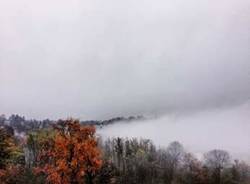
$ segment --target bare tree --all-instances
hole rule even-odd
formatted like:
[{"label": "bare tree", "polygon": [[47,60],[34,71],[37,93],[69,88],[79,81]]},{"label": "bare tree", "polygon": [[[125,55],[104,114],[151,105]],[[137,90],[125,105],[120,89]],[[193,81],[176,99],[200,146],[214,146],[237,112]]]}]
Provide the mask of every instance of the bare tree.
[{"label": "bare tree", "polygon": [[173,166],[176,167],[177,167],[184,155],[184,149],[183,147],[179,142],[175,141],[171,143],[170,144],[167,148],[167,153],[169,156],[170,161]]},{"label": "bare tree", "polygon": [[204,154],[204,158],[205,164],[212,172],[213,183],[216,184],[220,184],[221,182],[221,174],[222,170],[230,165],[231,158],[228,152],[223,150],[219,150],[215,149],[216,150],[209,151],[208,153]]},{"label": "bare tree", "polygon": [[172,183],[173,180],[175,176],[179,165],[184,155],[184,149],[182,145],[179,142],[175,141],[171,143],[170,144],[167,148],[165,152],[163,150],[162,161],[163,167],[165,167],[163,175],[164,175],[164,182],[167,183]]}]

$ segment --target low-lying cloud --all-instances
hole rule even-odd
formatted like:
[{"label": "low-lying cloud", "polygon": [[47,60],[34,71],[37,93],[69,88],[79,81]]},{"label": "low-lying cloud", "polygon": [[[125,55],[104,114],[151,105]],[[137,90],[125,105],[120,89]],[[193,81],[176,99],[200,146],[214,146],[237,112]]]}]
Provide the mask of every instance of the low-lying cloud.
[{"label": "low-lying cloud", "polygon": [[174,114],[155,119],[130,123],[122,123],[108,126],[98,130],[97,132],[105,138],[114,137],[126,137],[131,138],[133,137],[151,139],[158,146],[167,147],[170,142],[174,141],[178,141],[183,144],[187,151],[193,152],[199,156],[203,153],[215,149],[221,149],[229,151],[233,158],[238,158],[250,161],[249,155],[250,151],[249,141],[250,137],[250,126],[249,122],[250,116],[249,112],[250,108],[250,104],[245,104],[239,106],[223,110],[217,109],[202,112],[184,116],[177,116]]}]

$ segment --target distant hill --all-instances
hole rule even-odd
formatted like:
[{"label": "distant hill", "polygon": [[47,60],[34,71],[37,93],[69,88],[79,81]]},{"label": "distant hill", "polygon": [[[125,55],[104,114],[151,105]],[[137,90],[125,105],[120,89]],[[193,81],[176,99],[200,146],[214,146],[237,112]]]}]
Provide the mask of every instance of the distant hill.
[{"label": "distant hill", "polygon": [[104,126],[117,123],[120,122],[129,122],[143,119],[145,117],[141,116],[130,116],[128,117],[117,117],[110,119],[106,120],[102,120],[98,121],[99,120],[93,120],[81,121],[81,123],[85,125],[89,125]]},{"label": "distant hill", "polygon": [[[27,119],[23,116],[17,115],[18,114],[13,114],[7,118],[5,115],[1,115],[0,118],[0,127],[3,126],[9,129],[12,129],[12,131],[18,134],[23,133],[27,133],[27,132],[51,127],[56,122],[55,120],[45,119],[43,120]],[[105,120],[87,120],[81,121],[81,124],[86,125],[90,125],[99,126],[101,127],[120,122],[129,122],[144,119],[144,117],[142,116],[130,116],[128,117],[117,117]]]}]

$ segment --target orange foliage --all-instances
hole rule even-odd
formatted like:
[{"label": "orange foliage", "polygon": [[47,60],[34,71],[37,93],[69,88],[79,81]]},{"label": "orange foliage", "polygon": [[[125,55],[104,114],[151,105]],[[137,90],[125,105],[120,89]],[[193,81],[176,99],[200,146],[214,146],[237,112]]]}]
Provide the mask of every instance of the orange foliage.
[{"label": "orange foliage", "polygon": [[100,168],[102,164],[100,157],[100,151],[97,146],[97,142],[95,136],[95,128],[90,126],[81,126],[78,120],[69,119],[71,120],[59,121],[55,128],[55,135],[54,140],[48,140],[43,143],[42,148],[39,155],[40,165],[36,170],[38,173],[43,172],[47,177],[47,183],[59,184],[80,183],[84,183],[84,175],[94,175]]},{"label": "orange foliage", "polygon": [[17,183],[20,179],[21,181],[21,177],[20,177],[23,173],[24,168],[22,166],[18,165],[15,165],[11,164],[7,166],[4,170],[2,169],[0,169],[0,184],[2,184]]}]

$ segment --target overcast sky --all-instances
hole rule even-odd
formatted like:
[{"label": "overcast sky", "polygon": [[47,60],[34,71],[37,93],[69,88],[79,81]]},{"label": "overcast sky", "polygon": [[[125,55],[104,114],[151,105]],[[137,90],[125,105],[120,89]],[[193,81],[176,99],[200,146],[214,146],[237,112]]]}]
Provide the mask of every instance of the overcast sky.
[{"label": "overcast sky", "polygon": [[122,115],[158,115],[172,113],[194,112],[217,108],[230,108],[248,103],[250,98],[250,0],[97,0],[2,0],[0,4],[0,113],[8,114],[17,113],[32,118],[62,118],[71,116],[83,119],[99,119]]}]

